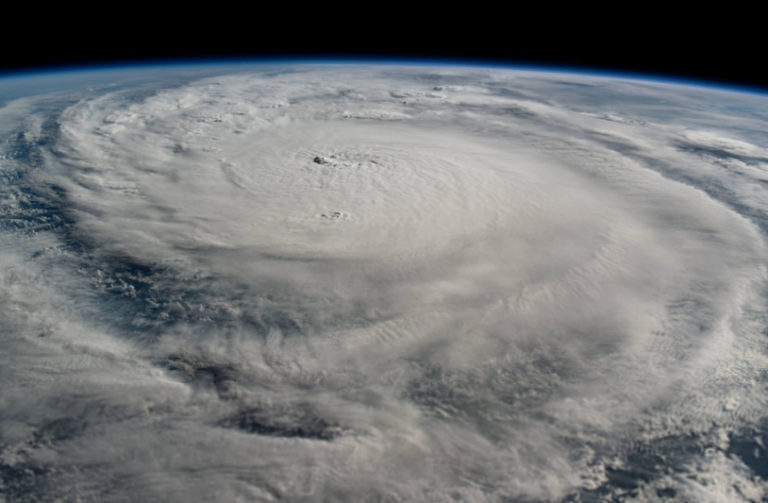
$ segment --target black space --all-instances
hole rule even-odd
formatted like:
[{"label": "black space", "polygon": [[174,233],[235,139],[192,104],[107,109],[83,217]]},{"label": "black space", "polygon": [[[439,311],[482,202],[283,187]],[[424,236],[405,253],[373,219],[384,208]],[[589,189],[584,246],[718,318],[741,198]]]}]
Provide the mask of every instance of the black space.
[{"label": "black space", "polygon": [[76,12],[68,6],[44,12],[47,23],[35,24],[42,16],[37,5],[21,6],[27,16],[1,34],[0,74],[66,67],[132,64],[185,60],[190,61],[230,59],[302,59],[405,60],[556,67],[568,70],[591,70],[706,82],[768,90],[768,75],[764,63],[764,32],[761,14],[725,5],[715,10],[698,9],[673,17],[672,11],[639,5],[589,11],[585,5],[558,7],[550,3],[511,5],[496,9],[477,3],[451,8],[446,4],[417,5],[403,4],[361,4],[343,8],[322,4],[306,7],[293,3],[270,2],[257,10],[233,10],[222,4],[209,4],[204,10],[184,9],[173,13],[124,8],[118,11]]}]

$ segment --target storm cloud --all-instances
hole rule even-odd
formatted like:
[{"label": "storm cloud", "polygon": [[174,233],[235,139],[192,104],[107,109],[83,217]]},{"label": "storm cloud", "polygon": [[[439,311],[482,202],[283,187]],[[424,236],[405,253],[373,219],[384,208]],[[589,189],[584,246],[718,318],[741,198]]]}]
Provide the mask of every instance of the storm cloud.
[{"label": "storm cloud", "polygon": [[677,500],[706,501],[758,500],[766,496],[763,433],[767,426],[765,307],[768,155],[768,98],[707,89],[582,76],[481,69],[322,66],[231,68],[172,80],[95,86],[9,101],[2,110],[2,231],[0,235],[0,494],[7,501],[445,501]]}]

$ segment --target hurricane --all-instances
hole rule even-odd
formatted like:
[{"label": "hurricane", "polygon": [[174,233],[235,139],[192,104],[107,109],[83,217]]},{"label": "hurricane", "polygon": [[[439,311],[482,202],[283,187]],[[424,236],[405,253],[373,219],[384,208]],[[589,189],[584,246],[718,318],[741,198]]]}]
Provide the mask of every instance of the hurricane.
[{"label": "hurricane", "polygon": [[[764,501],[768,496],[768,345],[766,321],[768,208],[768,96],[699,85],[586,73],[430,65],[286,64],[196,66],[80,72],[65,86],[46,76],[0,79],[0,502],[84,502],[433,502]],[[43,79],[50,87],[27,86],[25,79]]]}]

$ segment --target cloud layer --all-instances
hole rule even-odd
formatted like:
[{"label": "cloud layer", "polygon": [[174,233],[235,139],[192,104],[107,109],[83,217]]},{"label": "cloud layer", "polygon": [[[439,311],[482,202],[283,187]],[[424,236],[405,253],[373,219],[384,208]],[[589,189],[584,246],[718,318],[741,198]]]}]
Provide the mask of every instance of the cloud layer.
[{"label": "cloud layer", "polygon": [[765,428],[765,245],[768,100],[762,97],[637,82],[495,70],[307,66],[292,69],[238,68],[213,76],[92,88],[13,101],[0,111],[4,128],[0,288],[2,333],[0,424],[0,492],[6,500],[159,501],[558,501],[564,498],[709,501],[757,500],[765,496],[762,433]]}]

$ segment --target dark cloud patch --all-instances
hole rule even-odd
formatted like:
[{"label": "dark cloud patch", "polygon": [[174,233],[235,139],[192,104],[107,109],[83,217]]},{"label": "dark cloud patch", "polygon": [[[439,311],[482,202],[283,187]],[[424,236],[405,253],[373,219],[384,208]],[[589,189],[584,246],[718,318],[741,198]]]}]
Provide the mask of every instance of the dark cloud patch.
[{"label": "dark cloud patch", "polygon": [[[57,206],[51,202],[49,198],[41,197],[40,191],[27,188],[20,188],[5,195],[7,204],[0,215],[0,226],[6,229],[31,234],[48,231],[64,231],[73,222],[68,216],[59,211]],[[56,186],[48,188],[50,192],[55,193]]]},{"label": "dark cloud patch", "polygon": [[694,155],[710,157],[723,160],[733,159],[738,160],[748,165],[764,164],[768,163],[768,156],[762,155],[752,155],[745,153],[740,153],[731,149],[726,149],[713,145],[708,145],[697,142],[686,140],[678,140],[675,144],[679,151]]},{"label": "dark cloud patch", "polygon": [[297,403],[288,403],[269,406],[251,407],[243,408],[237,413],[218,422],[221,427],[237,429],[247,433],[266,436],[315,440],[329,441],[341,435],[343,431],[339,424],[319,416],[317,411],[309,404]]},{"label": "dark cloud patch", "polygon": [[18,463],[11,465],[0,462],[0,496],[6,501],[10,503],[36,501],[54,501],[50,498],[51,488],[47,482],[47,477],[50,471],[31,463]]},{"label": "dark cloud patch", "polygon": [[74,439],[84,434],[88,426],[88,422],[77,418],[66,417],[47,422],[35,432],[33,444],[38,445],[56,443]]},{"label": "dark cloud patch", "polygon": [[215,390],[221,399],[225,400],[234,398],[233,393],[233,386],[237,381],[239,370],[236,365],[229,363],[216,363],[177,356],[170,356],[161,363],[163,367],[167,368],[171,373],[180,376],[181,380],[199,388]]},{"label": "dark cloud patch", "polygon": [[[615,502],[626,501],[639,495],[639,491],[643,486],[660,481],[666,477],[686,474],[686,467],[694,460],[704,455],[707,445],[700,435],[679,435],[666,437],[649,442],[636,442],[622,449],[613,451],[615,462],[605,467],[606,481],[595,489],[581,490],[576,501],[595,503],[606,501]],[[655,489],[657,496],[664,498],[674,497],[678,492],[673,486],[663,486]],[[599,452],[605,446],[595,445],[593,447]],[[566,497],[566,501],[572,501]]]},{"label": "dark cloud patch", "polygon": [[[27,441],[20,444],[3,443],[0,435],[0,499],[9,503],[38,501],[45,502],[54,502],[77,497],[77,490],[73,491],[72,481],[80,478],[80,469],[68,466],[62,466],[57,463],[57,455],[51,456],[65,448],[66,443],[81,440],[88,427],[88,422],[79,417],[63,417],[42,423],[33,431]],[[89,483],[83,480],[81,496],[90,493]]]},{"label": "dark cloud patch", "polygon": [[764,425],[762,429],[758,429],[751,431],[731,434],[727,454],[735,456],[744,462],[754,474],[768,481],[768,450],[765,443],[768,438],[768,426]]},{"label": "dark cloud patch", "polygon": [[130,502],[135,500],[130,493],[121,493],[125,488],[108,481],[108,476],[96,467],[74,467],[34,461],[26,461],[11,465],[0,462],[0,498],[5,503],[53,503],[73,501],[93,503],[106,501],[115,502]]}]

